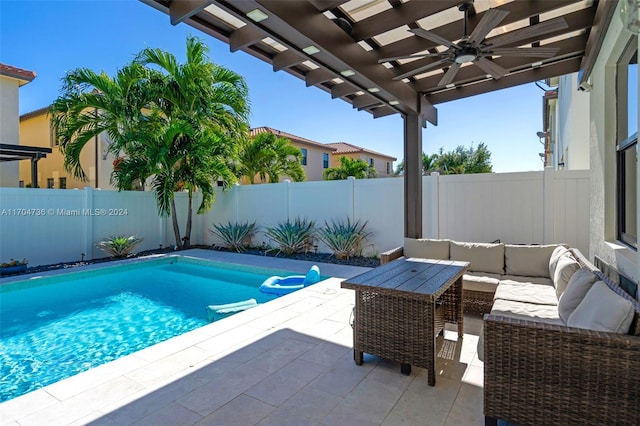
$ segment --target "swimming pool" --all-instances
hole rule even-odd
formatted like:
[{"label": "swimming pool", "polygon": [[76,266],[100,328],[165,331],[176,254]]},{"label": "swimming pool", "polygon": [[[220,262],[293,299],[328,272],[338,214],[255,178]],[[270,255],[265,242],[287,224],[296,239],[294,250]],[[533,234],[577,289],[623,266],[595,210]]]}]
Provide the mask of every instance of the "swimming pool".
[{"label": "swimming pool", "polygon": [[112,267],[17,282],[0,286],[0,400],[5,401],[194,329],[209,323],[206,307],[255,298],[261,304],[274,298],[257,291],[260,284],[270,275],[286,275],[286,272],[213,262],[177,256],[170,257]]}]

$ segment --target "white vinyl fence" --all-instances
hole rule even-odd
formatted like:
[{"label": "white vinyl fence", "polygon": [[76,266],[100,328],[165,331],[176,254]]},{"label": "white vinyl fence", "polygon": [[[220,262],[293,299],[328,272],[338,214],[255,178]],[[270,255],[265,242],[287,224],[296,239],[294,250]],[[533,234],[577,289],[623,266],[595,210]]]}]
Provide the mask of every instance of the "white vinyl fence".
[{"label": "white vinyl fence", "polygon": [[[541,172],[447,176],[432,175],[423,178],[423,236],[435,238],[448,238],[464,241],[490,242],[498,239],[507,243],[542,243],[563,242],[577,247],[586,254],[589,248],[589,171],[547,171]],[[154,196],[151,192],[121,192],[86,189],[75,190],[0,188],[0,261],[27,258],[31,266],[104,257],[104,253],[94,247],[104,237],[123,234],[143,236],[144,240],[139,251],[175,245],[175,241],[170,217],[159,217]],[[399,178],[373,179],[234,186],[229,192],[217,191],[214,207],[204,215],[195,215],[190,243],[210,245],[217,242],[208,230],[215,223],[255,221],[261,231],[288,219],[305,218],[316,221],[316,227],[322,227],[326,221],[347,219],[365,221],[371,236],[364,254],[376,254],[401,245],[404,231],[403,210],[403,180]],[[187,200],[186,193],[176,193],[181,231],[184,235]],[[271,243],[260,231],[257,242]],[[320,244],[319,251],[328,251]],[[193,203],[196,210],[200,199]]]}]

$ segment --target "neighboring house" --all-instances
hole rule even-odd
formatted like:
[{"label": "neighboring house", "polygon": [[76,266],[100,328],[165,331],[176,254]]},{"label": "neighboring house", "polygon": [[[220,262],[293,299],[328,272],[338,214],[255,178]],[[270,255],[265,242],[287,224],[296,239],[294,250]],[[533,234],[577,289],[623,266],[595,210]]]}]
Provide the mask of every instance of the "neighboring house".
[{"label": "neighboring house", "polygon": [[335,143],[329,143],[327,145],[336,149],[332,154],[334,158],[333,164],[339,164],[339,158],[344,156],[345,157],[362,160],[366,162],[377,170],[377,177],[390,177],[394,175],[393,162],[397,160],[395,157],[393,157],[344,142],[339,142]]},{"label": "neighboring house", "polygon": [[640,257],[638,253],[638,226],[640,222],[640,202],[638,198],[638,178],[640,171],[638,160],[638,82],[640,78],[637,61],[638,36],[625,30],[619,16],[621,1],[609,27],[591,73],[583,76],[581,81],[575,74],[563,77],[559,80],[558,107],[558,118],[564,127],[558,129],[558,159],[565,161],[565,167],[573,168],[574,161],[581,164],[587,157],[590,171],[590,257],[595,259],[596,263],[605,262],[636,282],[640,282]]},{"label": "neighboring house", "polygon": [[269,127],[264,126],[251,129],[251,137],[261,133],[271,133],[289,139],[293,145],[301,149],[302,153],[302,163],[306,176],[306,181],[317,181],[323,179],[324,170],[332,166],[331,157],[335,149],[327,145]]},{"label": "neighboring house", "polygon": [[[18,145],[20,129],[19,124],[19,88],[32,81],[36,76],[35,72],[0,63],[0,143],[10,145]],[[28,163],[24,161],[2,161],[0,164],[0,186],[9,187],[19,187],[19,163]]]},{"label": "neighboring house", "polygon": [[554,169],[589,169],[589,127],[585,124],[588,122],[589,112],[590,95],[585,86],[578,90],[578,74],[574,73],[548,80],[548,85],[557,86],[557,90],[547,91],[543,98],[544,110],[545,148],[545,167],[550,167]]},{"label": "neighboring house", "polygon": [[324,144],[307,139],[279,130],[268,127],[259,127],[251,130],[251,135],[269,132],[288,139],[292,142],[293,145],[301,149],[303,156],[302,163],[305,170],[307,181],[314,181],[323,180],[323,173],[327,168],[339,166],[339,158],[343,156],[356,159],[361,159],[376,168],[378,177],[389,177],[393,176],[393,162],[396,158],[351,144],[344,142],[330,143]]},{"label": "neighboring house", "polygon": [[[64,167],[64,156],[60,148],[56,143],[53,130],[48,112],[49,107],[45,107],[20,116],[20,144],[34,146],[51,148],[53,152],[39,161],[38,186],[42,188],[71,189],[87,187],[105,189],[115,189],[110,183],[110,175],[113,169],[113,162],[115,158],[111,154],[107,154],[107,143],[102,135],[85,146],[81,153],[81,163],[88,178],[85,182],[73,177]],[[30,172],[28,163],[24,162],[20,166],[20,185],[27,185],[30,181]]]}]

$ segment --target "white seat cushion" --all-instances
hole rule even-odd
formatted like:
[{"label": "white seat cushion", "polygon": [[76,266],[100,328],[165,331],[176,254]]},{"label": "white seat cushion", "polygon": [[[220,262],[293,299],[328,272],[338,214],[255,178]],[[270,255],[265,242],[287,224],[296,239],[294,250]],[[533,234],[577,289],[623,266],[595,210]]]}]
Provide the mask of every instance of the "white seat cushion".
[{"label": "white seat cushion", "polygon": [[558,305],[558,300],[556,294],[555,289],[552,285],[542,284],[526,283],[508,280],[501,280],[496,290],[494,300],[498,299],[546,305]]},{"label": "white seat cushion", "polygon": [[573,312],[584,298],[587,293],[592,286],[599,278],[587,268],[581,268],[573,274],[567,285],[565,290],[561,295],[558,302],[558,307],[560,318],[566,323]]},{"label": "white seat cushion", "polygon": [[505,247],[505,275],[517,275],[543,277],[550,278],[550,272],[549,264],[551,256],[554,251],[558,246],[557,244],[549,245],[511,245],[507,244]]},{"label": "white seat cushion", "polygon": [[556,325],[564,325],[563,321],[559,318],[558,313],[557,306],[551,305],[544,305],[499,299],[496,299],[491,310],[491,314],[517,319],[526,320],[531,320]]},{"label": "white seat cushion", "polygon": [[582,301],[570,316],[567,325],[574,327],[598,331],[610,332],[622,334],[628,334],[634,315],[634,308],[632,303],[617,294],[613,291],[602,281],[598,281],[590,289]]},{"label": "white seat cushion", "polygon": [[551,279],[543,277],[520,276],[518,275],[503,275],[500,280],[506,280],[526,283],[541,284],[548,285],[553,287],[553,282]]},{"label": "white seat cushion", "polygon": [[501,276],[497,274],[485,273],[468,272],[463,275],[463,290],[490,292],[492,293],[495,292],[500,280]]}]

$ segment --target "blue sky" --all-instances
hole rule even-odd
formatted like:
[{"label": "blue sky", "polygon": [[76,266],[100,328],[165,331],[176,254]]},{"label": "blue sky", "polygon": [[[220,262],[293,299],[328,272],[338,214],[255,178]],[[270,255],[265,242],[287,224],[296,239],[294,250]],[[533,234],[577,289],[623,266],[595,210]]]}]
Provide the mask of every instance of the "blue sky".
[{"label": "blue sky", "polygon": [[[58,96],[63,75],[74,68],[85,67],[112,75],[144,47],[163,48],[183,60],[186,36],[190,33],[202,38],[210,47],[210,59],[244,76],[248,82],[252,107],[251,127],[268,126],[323,143],[344,141],[403,159],[403,132],[400,114],[374,120],[369,113],[359,112],[342,100],[332,100],[329,94],[319,89],[305,86],[304,82],[282,71],[275,73],[270,65],[242,52],[230,53],[227,45],[185,24],[171,27],[168,16],[137,0],[88,0],[62,1],[0,0],[0,62],[37,72],[37,79],[20,89],[20,114],[47,106]],[[439,126],[429,126],[423,130],[423,150],[428,153],[437,152],[442,146],[446,152],[460,145],[469,146],[484,142],[492,153],[492,163],[496,172],[542,170],[542,163],[538,154],[544,149],[535,133],[542,130],[542,90],[531,83],[518,87],[438,105]]]}]

